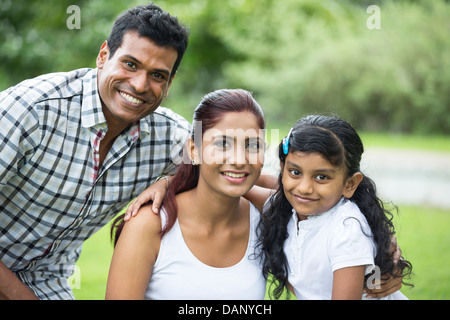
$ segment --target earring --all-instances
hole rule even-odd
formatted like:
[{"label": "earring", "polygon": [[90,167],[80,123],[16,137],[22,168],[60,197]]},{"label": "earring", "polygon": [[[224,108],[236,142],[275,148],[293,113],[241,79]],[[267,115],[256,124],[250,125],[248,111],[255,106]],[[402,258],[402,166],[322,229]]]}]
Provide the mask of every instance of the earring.
[{"label": "earring", "polygon": [[197,165],[195,159],[191,159],[193,160],[191,162],[193,166],[196,166]]}]

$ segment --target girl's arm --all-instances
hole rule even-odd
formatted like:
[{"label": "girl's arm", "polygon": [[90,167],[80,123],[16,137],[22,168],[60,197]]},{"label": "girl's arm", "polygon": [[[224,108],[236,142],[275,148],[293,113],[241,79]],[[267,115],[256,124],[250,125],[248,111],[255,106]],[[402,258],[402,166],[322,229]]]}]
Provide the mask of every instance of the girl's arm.
[{"label": "girl's arm", "polygon": [[110,267],[106,291],[106,299],[144,299],[145,294],[158,253],[161,241],[160,235],[161,227],[160,217],[152,212],[151,206],[144,206],[139,210],[139,214],[125,224],[115,247]]},{"label": "girl's arm", "polygon": [[360,300],[362,296],[363,290],[365,271],[365,266],[363,265],[361,266],[357,266],[344,268],[334,271],[333,275],[333,279],[332,300]]}]

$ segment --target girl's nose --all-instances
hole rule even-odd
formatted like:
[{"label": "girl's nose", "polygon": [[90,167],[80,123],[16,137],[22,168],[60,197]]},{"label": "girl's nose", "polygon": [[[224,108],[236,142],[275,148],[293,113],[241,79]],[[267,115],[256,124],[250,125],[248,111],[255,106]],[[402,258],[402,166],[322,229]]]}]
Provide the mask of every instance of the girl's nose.
[{"label": "girl's nose", "polygon": [[298,180],[297,189],[300,193],[304,195],[311,194],[313,193],[313,184],[311,180],[303,176]]}]

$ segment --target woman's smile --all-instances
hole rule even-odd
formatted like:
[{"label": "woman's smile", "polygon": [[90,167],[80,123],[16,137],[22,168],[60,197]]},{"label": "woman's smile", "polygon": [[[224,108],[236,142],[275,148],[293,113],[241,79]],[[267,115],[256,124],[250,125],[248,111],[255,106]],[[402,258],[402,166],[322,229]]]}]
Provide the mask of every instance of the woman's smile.
[{"label": "woman's smile", "polygon": [[237,183],[237,184],[245,182],[246,179],[249,174],[247,172],[229,171],[223,171],[225,172],[221,172],[222,176],[228,181],[232,183]]}]

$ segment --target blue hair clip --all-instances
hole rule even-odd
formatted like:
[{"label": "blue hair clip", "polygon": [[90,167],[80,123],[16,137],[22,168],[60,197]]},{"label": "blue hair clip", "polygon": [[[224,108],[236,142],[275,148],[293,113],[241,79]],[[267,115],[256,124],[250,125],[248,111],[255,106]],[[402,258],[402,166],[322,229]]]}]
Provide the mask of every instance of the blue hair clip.
[{"label": "blue hair clip", "polygon": [[289,151],[289,139],[292,132],[293,128],[291,128],[288,134],[285,138],[283,138],[282,142],[283,152],[286,156],[287,155]]}]

